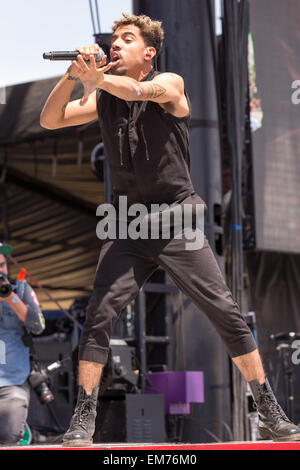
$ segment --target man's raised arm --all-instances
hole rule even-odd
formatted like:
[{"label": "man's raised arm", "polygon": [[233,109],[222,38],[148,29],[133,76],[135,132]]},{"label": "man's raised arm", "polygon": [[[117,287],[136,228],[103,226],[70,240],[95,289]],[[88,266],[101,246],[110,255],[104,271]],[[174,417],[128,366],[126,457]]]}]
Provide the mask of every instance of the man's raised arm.
[{"label": "man's raised arm", "polygon": [[184,95],[184,82],[181,76],[173,73],[161,73],[152,80],[150,81],[137,81],[129,77],[110,75],[104,75],[103,80],[99,82],[99,88],[100,88],[118,97],[127,101],[153,101],[159,103],[171,103],[178,102]]},{"label": "man's raised arm", "polygon": [[[40,125],[45,128],[49,129],[53,129],[84,124],[88,122],[92,121],[98,117],[96,102],[96,91],[90,94],[85,106],[80,105],[80,99],[76,100],[70,102],[70,97],[77,80],[78,80],[80,75],[73,63],[54,88],[47,99],[40,116]],[[78,49],[84,58],[88,59],[91,54],[97,54],[98,50],[95,46],[100,47],[97,45],[89,47]],[[105,64],[107,58],[104,56],[98,67]],[[83,50],[87,52],[82,53]]]}]

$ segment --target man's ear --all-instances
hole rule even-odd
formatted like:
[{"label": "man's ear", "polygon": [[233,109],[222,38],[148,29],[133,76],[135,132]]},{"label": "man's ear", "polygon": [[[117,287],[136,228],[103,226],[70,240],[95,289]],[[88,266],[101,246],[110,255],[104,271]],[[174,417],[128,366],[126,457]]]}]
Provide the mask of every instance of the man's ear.
[{"label": "man's ear", "polygon": [[156,54],[156,49],[153,47],[147,47],[145,50],[145,59],[148,60],[152,60]]}]

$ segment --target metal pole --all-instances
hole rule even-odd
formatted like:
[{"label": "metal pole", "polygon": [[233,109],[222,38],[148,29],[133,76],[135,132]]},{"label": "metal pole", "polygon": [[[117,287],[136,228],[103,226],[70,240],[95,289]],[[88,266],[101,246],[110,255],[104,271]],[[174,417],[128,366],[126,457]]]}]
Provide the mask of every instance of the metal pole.
[{"label": "metal pole", "polygon": [[[245,120],[247,79],[245,83],[245,74],[247,70],[247,66],[248,6],[247,0],[224,0],[224,34],[226,38],[225,42],[226,86],[228,145],[230,158],[232,195],[231,200],[231,218],[232,228],[231,235],[232,239],[231,248],[231,288],[233,296],[240,308],[242,308],[243,292],[243,246],[242,215],[243,211],[242,202],[242,175],[243,133]],[[234,365],[232,371],[233,393],[233,440],[244,440],[248,432],[246,405],[246,384],[239,370]]]},{"label": "metal pole", "polygon": [[103,153],[104,151],[104,146],[102,142],[99,142],[93,149],[91,153],[91,162],[94,163],[96,159],[103,161],[104,169],[104,175],[105,197],[105,202],[110,204],[111,200],[111,181],[109,167],[107,159],[104,153],[101,155],[97,157],[98,152],[102,151]]},{"label": "metal pole", "polygon": [[146,377],[147,369],[146,350],[146,316],[145,293],[141,289],[136,299],[136,310],[137,314],[136,323],[136,331],[138,342],[138,350],[140,369],[140,384],[141,394],[145,393],[146,387]]}]

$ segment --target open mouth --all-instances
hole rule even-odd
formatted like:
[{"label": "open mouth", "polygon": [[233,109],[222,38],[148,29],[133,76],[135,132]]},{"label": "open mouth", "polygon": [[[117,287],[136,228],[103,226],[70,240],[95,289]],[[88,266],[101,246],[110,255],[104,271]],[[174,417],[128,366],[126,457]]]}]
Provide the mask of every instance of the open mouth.
[{"label": "open mouth", "polygon": [[115,52],[113,54],[112,52],[111,58],[111,62],[113,66],[117,65],[120,61],[121,58],[119,54]]}]

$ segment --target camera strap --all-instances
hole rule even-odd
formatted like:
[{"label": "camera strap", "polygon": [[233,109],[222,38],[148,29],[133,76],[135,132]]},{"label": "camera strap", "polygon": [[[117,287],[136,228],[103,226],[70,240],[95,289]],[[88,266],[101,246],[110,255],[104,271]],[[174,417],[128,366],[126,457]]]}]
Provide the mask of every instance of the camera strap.
[{"label": "camera strap", "polygon": [[29,348],[30,352],[30,356],[34,359],[37,360],[37,356],[36,353],[32,336],[23,325],[23,329],[24,335],[23,333],[22,340],[24,345]]}]

